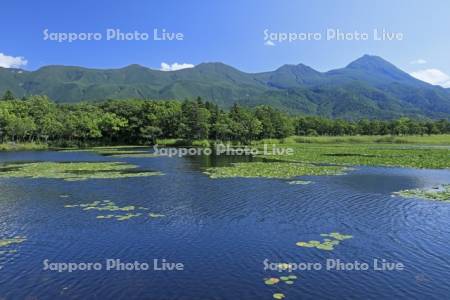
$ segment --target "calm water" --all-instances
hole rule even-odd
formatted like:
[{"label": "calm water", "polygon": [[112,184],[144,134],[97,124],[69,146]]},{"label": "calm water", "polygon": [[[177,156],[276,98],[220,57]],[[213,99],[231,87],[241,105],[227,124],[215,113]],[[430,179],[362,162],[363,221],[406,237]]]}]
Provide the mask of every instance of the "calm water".
[{"label": "calm water", "polygon": [[[408,188],[427,187],[450,181],[450,171],[362,167],[344,176],[304,177],[314,182],[309,185],[289,185],[287,180],[253,179],[210,179],[201,172],[205,166],[227,164],[226,159],[200,158],[108,158],[85,152],[23,152],[0,154],[0,161],[126,161],[147,169],[161,170],[166,176],[73,182],[45,179],[0,179],[0,237],[24,235],[27,241],[13,248],[19,252],[0,256],[0,299],[272,299],[272,292],[282,291],[288,299],[449,299],[450,287],[448,282],[450,258],[450,204],[391,197],[392,192]],[[263,260],[268,259],[273,262],[324,262],[331,257],[346,262],[360,261],[371,263],[376,258],[405,264],[405,271],[304,271],[293,273],[300,278],[291,286],[270,287],[264,284],[263,278],[283,274],[264,270]],[[150,262],[156,258],[183,263],[186,270],[177,272],[145,271],[101,271],[60,273],[43,270],[43,260],[48,259],[52,262],[103,262],[107,258],[118,258],[126,262]],[[88,203],[97,200],[111,200],[122,206],[133,204],[147,207],[167,216],[159,219],[141,217],[122,222],[96,219],[95,214],[77,209],[63,208],[67,204]],[[354,235],[330,252],[298,247],[294,243],[319,238],[318,234],[333,231]]]}]

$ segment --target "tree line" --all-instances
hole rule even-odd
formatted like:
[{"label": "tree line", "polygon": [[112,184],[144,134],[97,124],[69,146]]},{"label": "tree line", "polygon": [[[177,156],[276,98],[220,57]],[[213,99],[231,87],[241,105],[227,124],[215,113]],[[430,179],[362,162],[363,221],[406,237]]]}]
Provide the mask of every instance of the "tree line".
[{"label": "tree line", "polygon": [[266,138],[283,138],[294,135],[308,136],[327,135],[331,136],[350,135],[422,135],[450,133],[450,122],[446,120],[415,120],[408,118],[402,118],[395,120],[372,120],[364,119],[356,121],[326,118],[315,116],[292,116],[266,105],[249,108],[236,104],[228,110],[221,109],[215,104],[201,99],[180,101],[112,100],[99,103],[58,104],[43,96],[34,96],[18,99],[9,91],[0,99],[0,138],[2,142],[42,142],[62,146],[102,144],[146,144],[155,143],[157,138],[176,138],[188,141],[208,139],[214,140],[246,142]]}]

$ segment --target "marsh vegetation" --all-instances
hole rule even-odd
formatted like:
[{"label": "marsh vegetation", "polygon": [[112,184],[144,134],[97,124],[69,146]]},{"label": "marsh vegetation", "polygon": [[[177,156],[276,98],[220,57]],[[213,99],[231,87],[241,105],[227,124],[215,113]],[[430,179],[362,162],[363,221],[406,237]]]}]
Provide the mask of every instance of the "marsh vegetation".
[{"label": "marsh vegetation", "polygon": [[159,175],[163,175],[159,172],[142,170],[135,165],[119,162],[33,162],[31,163],[3,163],[0,167],[0,177],[9,178],[18,178],[23,177],[38,178],[61,179],[68,181],[77,181],[91,179],[112,179],[117,178],[140,177]]}]

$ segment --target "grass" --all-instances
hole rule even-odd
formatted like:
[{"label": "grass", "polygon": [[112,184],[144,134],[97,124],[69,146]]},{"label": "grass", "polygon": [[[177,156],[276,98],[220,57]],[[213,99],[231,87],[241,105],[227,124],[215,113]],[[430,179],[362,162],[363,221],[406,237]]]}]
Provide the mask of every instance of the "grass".
[{"label": "grass", "polygon": [[48,149],[48,145],[47,144],[39,143],[1,143],[0,146],[0,151],[27,151],[44,150]]},{"label": "grass", "polygon": [[152,171],[140,171],[135,165],[118,162],[36,162],[34,163],[20,163],[4,164],[0,166],[0,178],[21,178],[25,177],[36,178],[41,178],[62,179],[68,181],[75,181],[91,179],[111,179],[118,178],[139,177],[157,175],[162,175],[161,173]]},{"label": "grass", "polygon": [[348,143],[352,144],[353,143],[382,143],[405,144],[437,145],[450,145],[450,134],[445,134],[443,135],[427,135],[421,136],[419,135],[403,136],[335,136],[337,137],[331,136],[305,137],[297,136],[288,138],[281,142],[293,141],[297,143],[316,143],[325,144]]}]

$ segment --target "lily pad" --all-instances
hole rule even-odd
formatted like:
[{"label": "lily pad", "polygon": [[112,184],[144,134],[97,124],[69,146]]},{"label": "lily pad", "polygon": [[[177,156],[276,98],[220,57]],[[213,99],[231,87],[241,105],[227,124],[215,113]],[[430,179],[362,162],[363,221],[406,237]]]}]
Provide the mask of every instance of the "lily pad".
[{"label": "lily pad", "polygon": [[267,285],[272,285],[276,284],[280,282],[280,279],[272,277],[272,278],[265,279],[264,283]]},{"label": "lily pad", "polygon": [[99,215],[95,217],[98,219],[110,219],[115,217],[116,216],[109,214],[111,215]]},{"label": "lily pad", "polygon": [[273,296],[274,299],[284,299],[285,297],[286,296],[282,293],[274,293]]},{"label": "lily pad", "polygon": [[297,181],[292,181],[288,182],[288,184],[295,185],[307,185],[313,182],[311,181],[307,181],[299,180],[295,180]]},{"label": "lily pad", "polygon": [[161,214],[154,213],[150,213],[148,214],[150,218],[158,218],[165,217],[165,215]]},{"label": "lily pad", "polygon": [[325,237],[322,242],[314,240],[307,242],[297,242],[296,245],[300,247],[312,248],[316,248],[321,250],[330,251],[335,249],[333,248],[341,243],[339,242],[349,239],[353,238],[353,236],[351,235],[347,235],[336,232],[331,232],[333,233],[328,233],[320,234],[320,236]]},{"label": "lily pad", "polygon": [[[112,201],[108,200],[101,201],[94,201],[90,203],[74,204],[65,205],[64,207],[69,208],[79,208],[84,211],[103,212],[129,212],[126,214],[115,214],[97,215],[96,218],[99,219],[114,219],[118,221],[124,221],[133,218],[137,217],[142,216],[142,213],[138,211],[148,210],[148,208],[140,206],[137,207],[133,205],[120,206]],[[164,216],[165,215],[151,213],[155,218]]]},{"label": "lily pad", "polygon": [[130,214],[122,215],[117,215],[115,216],[118,221],[122,221],[131,219],[132,218],[137,217],[143,214],[139,213],[135,213],[137,214],[128,213]]},{"label": "lily pad", "polygon": [[26,241],[26,237],[18,236],[16,236],[16,237],[4,239],[0,239],[0,247],[5,247],[9,246],[13,244],[19,244],[25,241]]},{"label": "lily pad", "polygon": [[349,239],[354,238],[352,237],[354,236],[350,235],[341,234],[337,232],[333,232],[328,235],[329,236],[337,240],[342,241],[346,239]]},{"label": "lily pad", "polygon": [[289,269],[290,265],[287,263],[279,263],[278,265],[278,269],[281,270],[285,270]]},{"label": "lily pad", "polygon": [[314,245],[307,242],[297,242],[296,245],[300,247],[304,247],[311,248],[315,247]]}]

